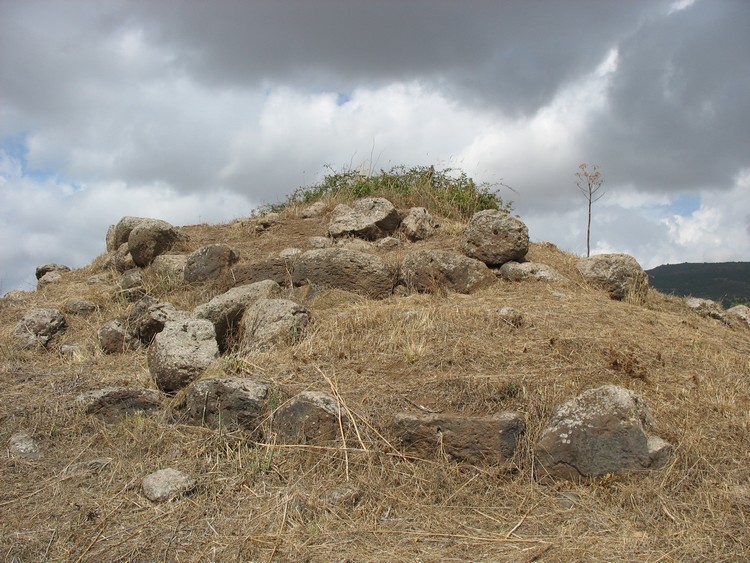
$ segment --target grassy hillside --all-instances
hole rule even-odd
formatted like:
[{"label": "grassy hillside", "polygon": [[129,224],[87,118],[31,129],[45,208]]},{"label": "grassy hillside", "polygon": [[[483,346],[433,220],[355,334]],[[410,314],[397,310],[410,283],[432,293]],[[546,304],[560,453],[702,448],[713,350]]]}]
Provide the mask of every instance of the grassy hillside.
[{"label": "grassy hillside", "polygon": [[691,296],[711,299],[722,303],[727,307],[737,301],[750,301],[750,262],[727,262],[725,263],[688,263],[668,265],[663,265],[647,271],[651,286],[665,293],[680,296]]},{"label": "grassy hillside", "polygon": [[[750,415],[750,329],[693,314],[679,299],[652,291],[645,303],[618,302],[585,285],[574,267],[577,257],[544,243],[532,244],[528,258],[554,267],[569,280],[555,283],[503,281],[472,295],[407,293],[377,300],[331,288],[312,294],[287,293],[310,309],[314,324],[298,343],[275,351],[225,355],[206,374],[258,378],[291,392],[323,390],[337,395],[358,423],[358,439],[329,447],[291,446],[250,440],[245,434],[187,425],[180,417],[179,398],[164,397],[160,414],[133,416],[111,424],[83,413],[74,403],[79,393],[112,385],[154,387],[143,350],[108,356],[99,349],[95,332],[105,321],[125,314],[131,305],[122,298],[115,279],[95,286],[86,282],[91,275],[104,273],[101,258],[36,291],[0,299],[0,442],[25,429],[39,444],[44,457],[33,462],[4,456],[0,463],[0,552],[7,561],[635,561],[740,561],[750,559]],[[533,447],[555,406],[588,389],[611,382],[638,392],[651,407],[661,436],[676,446],[669,466],[653,473],[605,476],[587,484],[538,482],[533,473]],[[385,430],[393,412],[491,414],[509,409],[523,413],[528,428],[512,462],[501,466],[470,466],[439,455],[420,460],[392,445]],[[309,248],[308,237],[326,235],[327,217],[302,219],[298,202],[285,207],[277,224],[261,231],[252,218],[225,225],[182,227],[189,239],[172,252],[189,252],[209,243],[225,242],[241,250],[241,265],[275,256],[285,247]],[[77,353],[18,350],[12,339],[13,326],[31,307],[60,307],[70,298],[85,298],[99,306],[94,315],[70,317],[61,344],[79,344]],[[199,479],[194,494],[163,504],[151,504],[139,491],[143,476],[162,467],[176,467]],[[227,288],[218,286],[190,287],[147,271],[143,273],[149,293],[187,312]],[[446,219],[438,236],[391,250],[370,248],[394,266],[413,248],[457,249],[465,218]],[[75,462],[107,457],[112,460],[97,473],[69,476],[64,470]],[[526,317],[520,328],[497,322],[493,310],[512,305]]]}]

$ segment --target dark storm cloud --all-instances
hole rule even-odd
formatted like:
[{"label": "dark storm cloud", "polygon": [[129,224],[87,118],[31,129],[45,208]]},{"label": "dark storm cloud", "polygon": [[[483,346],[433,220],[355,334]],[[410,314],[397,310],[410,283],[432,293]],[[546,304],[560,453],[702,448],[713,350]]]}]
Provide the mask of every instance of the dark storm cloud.
[{"label": "dark storm cloud", "polygon": [[646,190],[672,190],[697,189],[712,185],[721,185],[728,188],[741,168],[750,166],[750,135],[747,130],[750,108],[750,4],[744,0],[702,0],[665,18],[656,18],[643,24],[637,32],[620,45],[620,61],[609,92],[609,113],[594,123],[590,135],[587,151],[601,161],[606,161],[609,176],[614,182],[632,183]]},{"label": "dark storm cloud", "polygon": [[217,4],[203,1],[142,3],[137,5],[150,39],[168,46],[191,73],[212,85],[248,85],[264,81],[303,84],[307,87],[345,92],[357,86],[378,86],[395,81],[421,80],[452,92],[457,96],[508,112],[532,112],[549,101],[561,85],[598,64],[617,40],[631,32],[646,15],[665,10],[668,2],[643,1],[613,2],[590,0],[573,2],[507,1],[390,0],[386,1],[325,0],[321,1],[296,0],[292,1],[230,1]]}]

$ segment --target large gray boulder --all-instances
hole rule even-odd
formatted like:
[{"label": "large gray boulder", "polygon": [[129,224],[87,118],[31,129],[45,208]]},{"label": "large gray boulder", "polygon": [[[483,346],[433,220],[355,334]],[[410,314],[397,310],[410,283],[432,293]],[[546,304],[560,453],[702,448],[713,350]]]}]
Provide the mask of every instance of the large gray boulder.
[{"label": "large gray boulder", "polygon": [[489,286],[496,281],[496,277],[488,267],[482,262],[454,252],[445,250],[417,250],[406,255],[401,267],[401,280],[407,287],[420,292],[436,292],[442,289],[468,294]]},{"label": "large gray boulder", "polygon": [[243,350],[250,351],[267,350],[276,346],[295,343],[300,340],[310,320],[310,313],[306,308],[290,300],[260,298],[246,309],[241,321],[241,345]]},{"label": "large gray boulder", "polygon": [[291,282],[291,270],[290,261],[283,257],[277,255],[262,260],[250,262],[243,262],[235,266],[232,271],[233,278],[236,285],[243,285],[250,284],[266,280],[272,280],[283,286],[288,286]]},{"label": "large gray boulder", "polygon": [[342,411],[336,399],[328,393],[313,391],[305,391],[297,395],[276,410],[273,416],[272,428],[282,442],[304,444],[318,444],[332,442],[341,438],[341,428],[348,429],[348,419],[342,416]]},{"label": "large gray boulder", "polygon": [[219,355],[219,350],[213,325],[210,321],[201,319],[188,319],[183,321],[167,322],[162,331],[157,334],[148,351],[148,362],[149,370],[158,388],[167,393],[177,392],[202,374]]},{"label": "large gray boulder", "polygon": [[116,250],[110,252],[103,263],[103,268],[113,269],[121,273],[128,271],[137,267],[130,253],[128,243],[126,242],[119,246]]},{"label": "large gray boulder", "polygon": [[559,406],[535,447],[537,476],[543,479],[550,478],[577,481],[610,473],[633,472],[659,468],[665,464],[672,451],[671,445],[653,434],[653,423],[650,411],[644,401],[632,391],[613,385],[607,385],[589,390]]},{"label": "large gray boulder", "polygon": [[130,232],[127,240],[129,251],[135,264],[140,267],[145,267],[151,264],[156,257],[170,250],[179,238],[179,233],[172,225],[165,221],[156,219],[141,219]]},{"label": "large gray boulder", "polygon": [[383,297],[391,293],[394,283],[394,276],[380,257],[374,255],[342,248],[312,249],[297,257],[292,274],[293,285],[297,286],[309,283],[325,287],[331,287],[360,293],[375,297]]},{"label": "large gray boulder", "polygon": [[507,412],[489,416],[466,416],[443,414],[421,414],[401,413],[396,415],[394,421],[394,429],[397,442],[411,452],[423,457],[433,457],[437,452],[442,452],[458,460],[474,464],[490,464],[501,463],[512,458],[520,438],[525,430],[525,424],[521,415],[514,412]]},{"label": "large gray boulder", "polygon": [[384,198],[364,198],[355,201],[351,207],[344,204],[337,205],[332,212],[328,230],[329,235],[334,238],[350,236],[373,240],[393,234],[399,227],[401,220],[400,214],[390,201]]},{"label": "large gray boulder", "polygon": [[694,297],[687,297],[685,300],[685,304],[692,310],[700,315],[712,318],[728,324],[728,320],[724,311],[719,303],[713,300]]},{"label": "large gray boulder", "polygon": [[474,214],[471,219],[461,238],[461,249],[467,256],[480,260],[489,266],[499,266],[511,260],[519,260],[525,257],[529,248],[529,238],[527,226],[520,220],[504,211],[496,210],[483,210]]},{"label": "large gray boulder", "polygon": [[163,254],[156,257],[151,264],[150,268],[152,272],[159,276],[174,279],[184,279],[183,276],[188,257],[186,255],[172,254]]},{"label": "large gray boulder", "polygon": [[612,299],[622,300],[626,297],[644,300],[648,291],[648,277],[644,270],[632,256],[625,254],[602,254],[582,259],[577,263],[577,267],[586,282],[595,287],[607,291]]},{"label": "large gray boulder", "polygon": [[125,216],[116,224],[109,227],[106,238],[106,247],[107,251],[112,252],[120,248],[122,244],[127,243],[131,232],[136,226],[146,219],[141,217]]},{"label": "large gray boulder", "polygon": [[33,309],[26,313],[23,317],[16,325],[14,331],[14,335],[16,340],[22,348],[28,349],[39,348],[47,348],[52,345],[55,339],[66,327],[66,320],[63,314],[57,309],[41,309]]},{"label": "large gray boulder", "polygon": [[278,297],[281,293],[281,287],[274,280],[266,280],[233,288],[222,294],[215,297],[208,302],[195,308],[192,314],[194,318],[207,319],[213,323],[216,333],[216,337],[221,350],[226,350],[230,348],[232,337],[247,307],[251,305],[261,298],[271,298]]},{"label": "large gray boulder", "polygon": [[188,256],[183,274],[186,282],[190,284],[202,283],[214,281],[218,281],[225,277],[230,270],[231,266],[238,262],[240,258],[240,252],[225,244],[213,244],[202,247]]},{"label": "large gray boulder", "polygon": [[411,242],[424,240],[434,235],[440,225],[439,221],[423,207],[416,207],[409,210],[401,223],[400,230]]},{"label": "large gray boulder", "polygon": [[499,270],[500,275],[505,279],[512,281],[534,280],[550,282],[559,281],[566,279],[553,268],[545,264],[534,262],[523,262],[509,261],[502,265]]},{"label": "large gray boulder", "polygon": [[249,431],[256,431],[261,423],[265,414],[269,392],[268,385],[249,378],[238,379],[214,378],[195,382],[188,387],[186,393],[186,418],[193,424],[205,425],[213,427],[223,427],[230,430],[241,429]]}]

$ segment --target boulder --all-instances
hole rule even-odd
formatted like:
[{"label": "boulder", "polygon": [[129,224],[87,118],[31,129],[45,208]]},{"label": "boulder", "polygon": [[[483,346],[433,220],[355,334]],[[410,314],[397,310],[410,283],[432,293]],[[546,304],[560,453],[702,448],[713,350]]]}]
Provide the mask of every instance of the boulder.
[{"label": "boulder", "polygon": [[98,306],[93,302],[83,299],[78,299],[74,298],[66,301],[63,306],[63,311],[66,313],[76,315],[87,315],[95,312],[98,310]]},{"label": "boulder", "polygon": [[130,302],[136,301],[142,298],[145,294],[145,289],[143,283],[143,275],[141,270],[137,268],[126,271],[120,278],[120,286],[123,297]]},{"label": "boulder", "polygon": [[122,321],[118,319],[113,319],[103,324],[97,332],[98,341],[101,348],[105,353],[112,354],[119,354],[131,350],[136,350],[139,346],[139,342],[137,338],[131,335],[124,325]]},{"label": "boulder", "polygon": [[27,349],[31,349],[40,347],[47,348],[53,344],[55,339],[66,327],[66,320],[62,313],[56,309],[32,309],[24,315],[22,319],[15,325],[14,334],[16,339],[21,347]]},{"label": "boulder", "polygon": [[192,314],[194,318],[209,320],[213,323],[219,347],[223,352],[231,347],[231,341],[243,315],[247,307],[251,305],[261,298],[269,298],[278,297],[282,291],[280,285],[271,279],[233,288],[222,294],[215,297],[208,302],[195,308]]},{"label": "boulder", "polygon": [[693,297],[687,297],[685,300],[685,304],[692,310],[698,314],[718,320],[728,324],[727,318],[720,304],[712,300]]},{"label": "boulder", "polygon": [[162,331],[167,322],[185,320],[188,316],[185,312],[179,311],[170,303],[157,300],[150,296],[143,296],[131,309],[127,318],[127,329],[130,335],[144,345],[148,347],[158,333]]},{"label": "boulder", "polygon": [[516,282],[526,280],[533,280],[550,282],[561,281],[566,279],[553,268],[545,264],[533,262],[523,262],[509,261],[502,265],[499,270],[500,276],[507,280]]},{"label": "boulder", "polygon": [[266,280],[272,280],[282,286],[287,286],[290,284],[292,268],[290,262],[286,259],[277,255],[260,261],[255,262],[238,264],[233,270],[233,277],[236,285],[241,285],[250,284]]},{"label": "boulder", "polygon": [[35,274],[37,280],[40,280],[49,273],[54,272],[62,273],[72,271],[69,267],[61,264],[49,263],[40,266],[36,268]]},{"label": "boulder", "polygon": [[413,242],[426,239],[434,235],[436,231],[440,226],[438,220],[423,207],[416,207],[409,210],[401,223],[400,230],[408,240]]},{"label": "boulder", "polygon": [[160,395],[158,391],[151,389],[132,387],[108,387],[79,395],[76,400],[77,405],[82,408],[86,414],[96,415],[108,422],[114,422],[126,416],[132,416],[138,413],[147,413],[160,408]]},{"label": "boulder", "polygon": [[644,299],[648,291],[648,278],[646,273],[632,256],[625,254],[602,254],[580,260],[576,266],[587,283],[608,292],[612,299],[621,300],[630,297],[638,299]]},{"label": "boulder", "polygon": [[255,228],[256,232],[264,231],[280,223],[280,217],[279,213],[273,212],[269,212],[258,218],[256,222]]},{"label": "boulder", "polygon": [[746,326],[750,327],[750,307],[743,305],[737,305],[727,310],[727,314],[740,320],[744,322]]},{"label": "boulder", "polygon": [[372,251],[373,247],[373,243],[359,238],[342,238],[337,240],[337,246],[344,249],[357,251],[366,253]]},{"label": "boulder", "polygon": [[389,271],[382,259],[375,255],[339,248],[330,248],[311,250],[303,253],[296,261],[292,275],[292,281],[295,286],[303,285],[309,283],[361,293],[374,297],[384,297],[391,293],[394,282],[394,277]]},{"label": "boulder", "polygon": [[272,425],[273,430],[282,441],[288,443],[311,444],[318,444],[335,441],[341,438],[341,425],[346,431],[348,419],[340,418],[342,413],[337,400],[327,392],[305,391],[297,395],[276,410],[273,416]]},{"label": "boulder", "polygon": [[278,256],[292,263],[298,256],[302,254],[303,251],[301,249],[294,247],[290,247],[283,249],[279,252]]},{"label": "boulder", "polygon": [[62,281],[62,275],[60,271],[50,271],[42,276],[37,283],[37,288],[40,288],[44,286]]},{"label": "boulder", "polygon": [[195,489],[197,482],[193,477],[186,473],[172,468],[165,468],[145,476],[142,482],[142,490],[145,497],[153,502],[163,502],[171,500],[177,497],[188,493]]},{"label": "boulder", "polygon": [[162,254],[155,258],[150,267],[152,272],[159,276],[175,279],[184,279],[184,272],[188,258],[186,255],[168,254]]},{"label": "boulder", "polygon": [[119,246],[116,250],[109,253],[103,263],[103,268],[113,269],[121,273],[131,270],[137,267],[130,253],[128,243],[126,242]]},{"label": "boulder", "polygon": [[364,198],[355,201],[351,207],[344,204],[337,205],[332,212],[328,230],[329,235],[335,238],[349,236],[373,240],[393,234],[399,226],[401,221],[400,215],[391,202],[383,198]]},{"label": "boulder", "polygon": [[501,463],[512,458],[519,440],[525,429],[525,424],[521,415],[514,412],[507,412],[489,416],[465,416],[445,414],[417,414],[405,413],[397,414],[394,419],[394,430],[397,442],[411,452],[419,456],[432,457],[438,452],[446,454],[457,460],[473,464],[492,464]]},{"label": "boulder", "polygon": [[328,237],[318,236],[308,237],[308,243],[311,248],[316,249],[321,249],[328,248],[332,247],[334,243],[332,239]]},{"label": "boulder", "polygon": [[142,219],[130,232],[127,241],[130,253],[135,264],[140,267],[145,267],[151,264],[156,257],[170,250],[179,238],[179,233],[173,226],[165,221],[154,219]]},{"label": "boulder", "polygon": [[375,245],[377,249],[391,250],[395,249],[401,246],[401,240],[397,238],[392,236],[387,237],[383,238],[376,241]]},{"label": "boulder", "polygon": [[219,355],[219,350],[213,325],[210,321],[202,319],[188,319],[181,321],[171,321],[166,323],[163,330],[156,335],[153,342],[149,348],[147,358],[149,370],[158,388],[166,393],[175,393],[200,376]]},{"label": "boulder", "polygon": [[324,214],[326,210],[327,206],[325,202],[321,201],[317,201],[309,206],[302,210],[300,214],[302,218],[313,218],[318,217]]},{"label": "boulder", "polygon": [[127,243],[131,232],[136,226],[146,219],[139,217],[125,216],[115,225],[110,226],[107,233],[106,242],[106,247],[107,251],[111,252],[120,248],[122,244]]},{"label": "boulder", "polygon": [[302,336],[310,319],[310,314],[307,309],[290,300],[260,298],[246,309],[241,322],[241,336],[242,348],[247,351],[256,350],[266,350],[279,345],[296,343]]},{"label": "boulder", "polygon": [[401,277],[404,284],[408,287],[420,292],[436,292],[444,289],[467,294],[489,286],[496,281],[496,277],[488,267],[482,262],[448,250],[415,250],[406,255],[401,267]]},{"label": "boulder", "polygon": [[190,254],[187,259],[183,274],[186,282],[190,284],[202,283],[220,280],[226,276],[230,270],[231,266],[239,261],[240,255],[239,251],[225,244],[212,244],[203,247]]},{"label": "boulder", "polygon": [[613,385],[607,385],[589,390],[557,407],[548,426],[544,429],[535,447],[537,477],[544,479],[549,478],[576,481],[612,473],[640,471],[659,468],[665,464],[672,451],[671,445],[651,433],[653,428],[652,416],[645,402],[632,391]]},{"label": "boulder", "polygon": [[529,239],[527,226],[520,220],[504,211],[496,210],[483,210],[474,214],[471,219],[461,238],[461,249],[467,256],[480,260],[490,266],[499,266],[511,260],[519,260],[525,257],[529,248]]},{"label": "boulder", "polygon": [[232,430],[241,429],[251,431],[255,431],[261,423],[264,416],[269,392],[267,385],[249,378],[238,379],[215,378],[197,381],[189,386],[186,393],[186,416],[189,422],[200,425],[205,425],[213,427],[222,427]]}]

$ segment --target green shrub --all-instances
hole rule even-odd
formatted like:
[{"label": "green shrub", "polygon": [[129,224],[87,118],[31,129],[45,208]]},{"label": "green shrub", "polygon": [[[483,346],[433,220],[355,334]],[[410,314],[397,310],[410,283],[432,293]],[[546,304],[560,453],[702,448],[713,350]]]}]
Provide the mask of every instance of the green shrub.
[{"label": "green shrub", "polygon": [[420,166],[414,167],[396,166],[387,171],[382,170],[376,175],[367,175],[355,170],[336,172],[331,169],[319,184],[299,188],[288,197],[287,201],[279,204],[267,206],[265,210],[278,212],[292,205],[299,204],[308,205],[326,197],[337,203],[346,203],[362,197],[383,197],[390,200],[396,207],[424,207],[433,213],[452,218],[468,218],[479,210],[492,209],[511,210],[511,203],[503,201],[492,185],[487,183],[477,184],[462,171],[450,168],[437,171],[434,166]]}]

